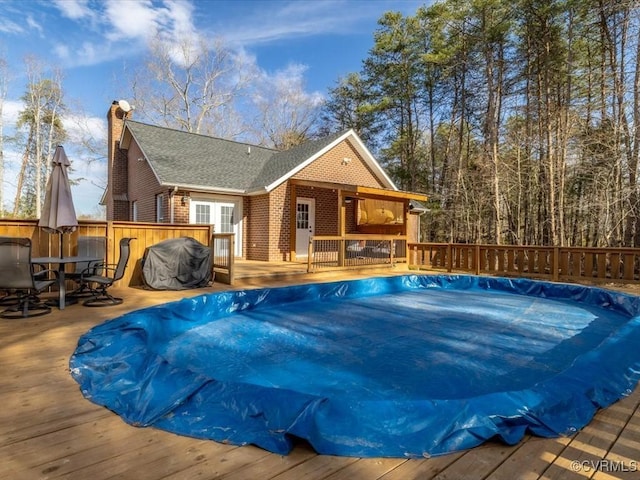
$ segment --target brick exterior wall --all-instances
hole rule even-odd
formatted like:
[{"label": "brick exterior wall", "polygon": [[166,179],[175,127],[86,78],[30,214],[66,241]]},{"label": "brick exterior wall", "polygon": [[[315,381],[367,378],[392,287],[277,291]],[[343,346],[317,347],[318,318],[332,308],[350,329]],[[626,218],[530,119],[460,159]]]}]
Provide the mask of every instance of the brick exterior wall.
[{"label": "brick exterior wall", "polygon": [[[293,178],[300,179],[330,182],[381,188],[384,184],[376,176],[364,161],[357,151],[349,141],[345,140],[328,152],[317,159],[305,168],[296,174]],[[348,164],[343,165],[343,158],[351,159]]]},{"label": "brick exterior wall", "polygon": [[[268,261],[290,261],[290,255],[290,187],[288,182],[285,182],[269,193],[269,209],[268,238]],[[255,224],[255,218],[251,218],[251,222]]]},{"label": "brick exterior wall", "polygon": [[334,190],[297,186],[296,191],[297,197],[311,198],[315,199],[315,222],[313,226],[315,235],[339,235],[338,224],[338,193]]},{"label": "brick exterior wall", "polygon": [[267,193],[263,195],[249,197],[247,202],[245,197],[245,212],[247,212],[245,237],[246,239],[246,258],[254,260],[268,261],[270,256],[269,249],[269,235],[270,197]]},{"label": "brick exterior wall", "polygon": [[[178,190],[174,197],[174,223],[189,223],[189,213],[190,203],[189,192]],[[182,202],[182,198],[186,196],[184,204]]]}]

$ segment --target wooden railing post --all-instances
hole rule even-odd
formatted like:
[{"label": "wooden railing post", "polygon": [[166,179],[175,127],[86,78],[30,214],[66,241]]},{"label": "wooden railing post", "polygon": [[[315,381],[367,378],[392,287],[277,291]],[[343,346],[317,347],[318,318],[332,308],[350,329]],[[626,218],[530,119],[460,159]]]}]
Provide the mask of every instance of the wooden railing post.
[{"label": "wooden railing post", "polygon": [[229,278],[229,285],[233,285],[234,281],[235,267],[235,234],[231,234],[229,238],[228,266]]},{"label": "wooden railing post", "polygon": [[313,270],[313,236],[310,236],[309,239],[308,251],[307,264],[307,272],[312,274]]},{"label": "wooden railing post", "polygon": [[393,267],[394,263],[395,246],[395,242],[394,240],[390,240],[390,263]]},{"label": "wooden railing post", "polygon": [[552,272],[552,281],[559,281],[559,264],[560,250],[557,246],[553,248],[553,253]]},{"label": "wooden railing post", "polygon": [[475,250],[475,275],[480,275],[481,268],[480,267],[481,260],[480,259],[480,245],[476,243]]},{"label": "wooden railing post", "polygon": [[453,267],[452,250],[452,244],[448,242],[446,252],[446,260],[445,264],[448,272],[452,272]]},{"label": "wooden railing post", "polygon": [[107,264],[116,263],[115,254],[115,232],[114,225],[113,221],[108,221],[107,224],[106,229],[107,245],[106,258],[105,260]]}]

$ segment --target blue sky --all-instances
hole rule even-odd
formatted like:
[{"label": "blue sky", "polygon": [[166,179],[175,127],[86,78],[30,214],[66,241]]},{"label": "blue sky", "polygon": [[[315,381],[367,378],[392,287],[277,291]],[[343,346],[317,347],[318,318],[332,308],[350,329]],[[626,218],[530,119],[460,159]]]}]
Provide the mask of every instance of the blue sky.
[{"label": "blue sky", "polygon": [[[66,104],[70,113],[65,122],[68,131],[73,132],[76,119],[89,126],[95,139],[102,140],[106,156],[106,113],[112,100],[128,99],[129,91],[123,80],[126,70],[137,64],[146,51],[148,40],[160,30],[166,35],[196,34],[221,38],[229,47],[242,52],[267,76],[275,76],[293,66],[304,66],[291,71],[300,72],[309,93],[326,94],[340,76],[360,70],[362,61],[371,47],[378,20],[385,11],[399,11],[406,15],[414,13],[426,0],[304,0],[282,1],[260,0],[225,1],[219,0],[192,1],[182,0],[0,0],[0,54],[10,66],[9,89],[4,104],[5,133],[10,130],[21,107],[19,99],[25,88],[24,57],[33,54],[45,65],[55,65],[62,70]],[[84,178],[73,190],[78,214],[97,214],[97,207],[106,179],[105,161],[88,164],[73,159],[82,156],[82,152],[67,152],[78,178]],[[7,162],[5,177],[5,207],[11,207],[15,193],[14,181],[19,155],[5,147]]]}]

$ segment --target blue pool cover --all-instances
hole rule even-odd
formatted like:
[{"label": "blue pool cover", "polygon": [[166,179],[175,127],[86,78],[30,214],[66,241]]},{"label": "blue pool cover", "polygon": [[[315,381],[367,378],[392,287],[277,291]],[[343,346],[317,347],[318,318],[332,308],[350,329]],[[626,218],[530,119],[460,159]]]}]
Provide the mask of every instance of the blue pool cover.
[{"label": "blue pool cover", "polygon": [[306,439],[318,453],[365,457],[401,457],[430,456],[470,448],[495,437],[513,445],[527,432],[544,437],[570,435],[587,424],[597,410],[631,393],[640,377],[640,297],[589,287],[524,280],[463,276],[410,275],[343,282],[207,294],[133,312],[97,326],[82,337],[70,361],[71,372],[87,398],[114,411],[129,423],[232,444],[253,444],[283,455],[291,450],[296,437]]}]

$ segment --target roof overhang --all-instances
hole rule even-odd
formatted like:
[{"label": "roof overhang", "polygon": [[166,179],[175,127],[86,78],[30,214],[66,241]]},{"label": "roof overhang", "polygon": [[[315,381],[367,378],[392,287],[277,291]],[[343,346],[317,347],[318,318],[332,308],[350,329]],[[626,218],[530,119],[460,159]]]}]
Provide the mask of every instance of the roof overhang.
[{"label": "roof overhang", "polygon": [[125,120],[123,128],[119,139],[119,143],[120,149],[124,150],[128,150],[131,142],[133,138],[133,134],[128,127],[126,120]]},{"label": "roof overhang", "polygon": [[326,182],[298,179],[291,179],[290,183],[295,185],[334,190],[341,190],[345,196],[357,198],[377,198],[389,200],[407,200],[428,201],[427,195],[418,193],[391,189],[354,185]]},{"label": "roof overhang", "polygon": [[229,195],[246,195],[246,191],[244,190],[225,188],[214,188],[206,186],[189,184],[173,183],[164,182],[159,185],[170,188],[176,187],[181,190],[200,193],[224,194]]},{"label": "roof overhang", "polygon": [[104,189],[99,202],[99,205],[104,206],[108,205],[107,204],[107,198],[108,190],[108,186],[104,188]]}]

